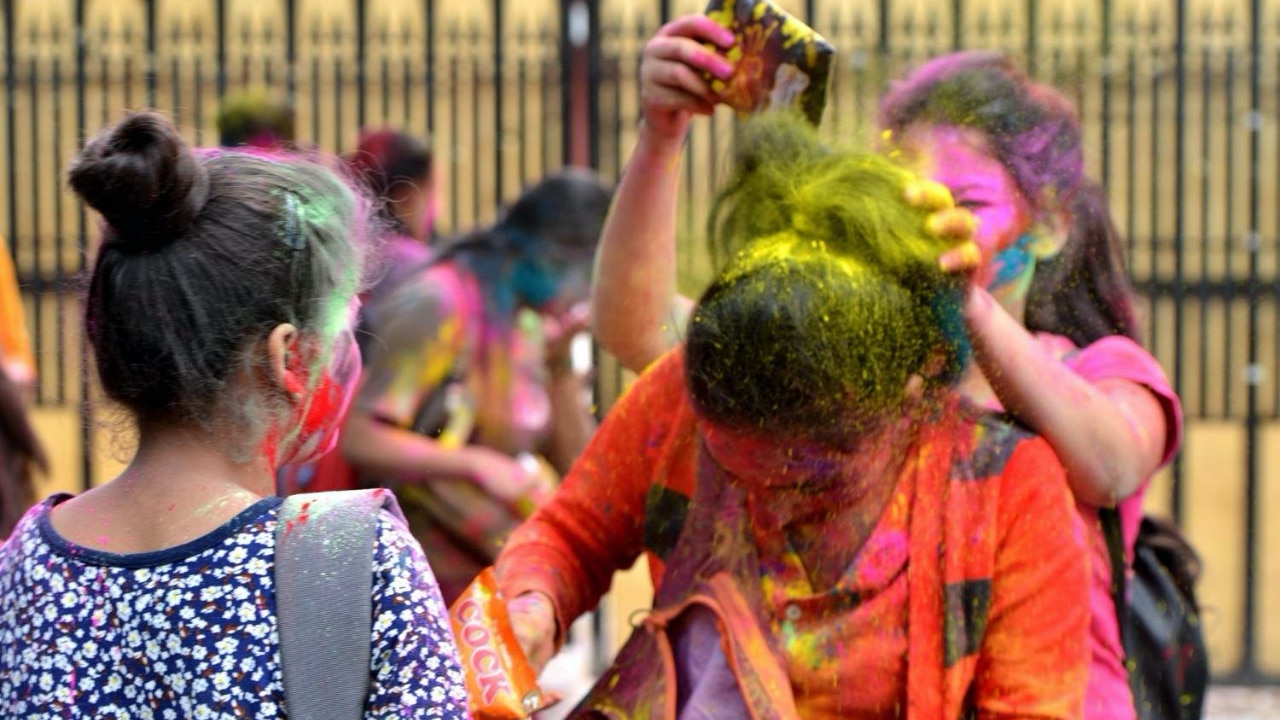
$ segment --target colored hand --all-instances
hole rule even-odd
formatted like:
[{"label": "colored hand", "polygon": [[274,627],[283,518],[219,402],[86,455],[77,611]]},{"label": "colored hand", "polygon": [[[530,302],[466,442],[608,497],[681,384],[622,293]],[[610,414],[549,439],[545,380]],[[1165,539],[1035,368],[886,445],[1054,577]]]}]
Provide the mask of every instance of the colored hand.
[{"label": "colored hand", "polygon": [[556,621],[554,607],[548,597],[540,592],[526,592],[508,602],[507,606],[514,633],[518,642],[536,673],[540,674],[555,652]]},{"label": "colored hand", "polygon": [[642,110],[647,131],[665,139],[675,140],[683,138],[693,114],[711,115],[719,99],[712,90],[706,74],[726,81],[733,75],[733,65],[705,44],[728,50],[734,43],[733,33],[704,15],[692,15],[675,20],[662,27],[644,47],[640,69]]},{"label": "colored hand", "polygon": [[572,306],[568,311],[556,316],[544,315],[542,319],[543,323],[543,335],[545,343],[545,359],[547,365],[554,375],[557,370],[564,368],[572,369],[571,349],[574,339],[581,333],[590,328],[590,304],[585,302]]},{"label": "colored hand", "polygon": [[472,479],[491,495],[519,511],[525,506],[536,506],[544,500],[553,488],[551,482],[540,469],[503,453],[481,446],[471,446],[465,449],[469,456]]},{"label": "colored hand", "polygon": [[952,194],[946,186],[930,180],[918,180],[908,184],[904,192],[905,198],[910,205],[930,212],[926,225],[928,231],[938,238],[955,240],[957,246],[943,254],[939,260],[941,268],[946,272],[971,272],[979,267],[982,261],[981,250],[973,240],[977,227],[977,218],[967,210],[955,206]]}]

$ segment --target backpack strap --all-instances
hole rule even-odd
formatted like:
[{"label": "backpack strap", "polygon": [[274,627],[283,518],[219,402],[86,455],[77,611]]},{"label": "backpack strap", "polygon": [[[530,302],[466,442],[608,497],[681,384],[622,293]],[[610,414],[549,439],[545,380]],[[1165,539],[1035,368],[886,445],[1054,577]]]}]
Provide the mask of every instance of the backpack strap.
[{"label": "backpack strap", "polygon": [[378,533],[378,520],[384,508],[402,518],[392,493],[379,490],[353,490],[294,495],[284,499],[277,519],[274,576],[276,591],[276,611],[287,716],[296,720],[357,720],[362,717],[369,689],[371,656],[373,560]]},{"label": "backpack strap", "polygon": [[1124,663],[1127,673],[1135,707],[1141,708],[1139,691],[1141,687],[1140,677],[1134,657],[1129,605],[1127,598],[1127,562],[1120,519],[1117,508],[1099,508],[1098,513],[1107,547],[1111,568],[1111,594],[1116,613],[1119,634],[1124,655]]},{"label": "backpack strap", "polygon": [[1110,591],[1122,633],[1127,615],[1126,588],[1126,562],[1123,537],[1118,511],[1113,508],[1099,508],[1098,513],[1108,551],[1111,569],[1111,582]]}]

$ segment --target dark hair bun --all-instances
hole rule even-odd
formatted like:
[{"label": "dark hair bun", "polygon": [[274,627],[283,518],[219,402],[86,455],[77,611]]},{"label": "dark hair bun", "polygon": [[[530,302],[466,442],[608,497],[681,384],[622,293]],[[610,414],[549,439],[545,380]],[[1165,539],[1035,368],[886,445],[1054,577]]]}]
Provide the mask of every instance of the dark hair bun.
[{"label": "dark hair bun", "polygon": [[123,250],[134,252],[157,249],[182,236],[202,210],[208,195],[208,179],[205,169],[184,140],[166,118],[154,112],[141,112],[130,115],[114,127],[104,131],[87,143],[74,162],[69,173],[70,184],[79,196],[103,216],[111,231],[107,241]]}]

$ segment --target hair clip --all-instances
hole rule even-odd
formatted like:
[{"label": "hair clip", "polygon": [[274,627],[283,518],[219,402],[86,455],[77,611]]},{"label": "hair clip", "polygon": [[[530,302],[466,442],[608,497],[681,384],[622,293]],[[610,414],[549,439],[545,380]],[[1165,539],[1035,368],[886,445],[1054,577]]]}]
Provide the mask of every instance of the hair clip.
[{"label": "hair clip", "polygon": [[296,251],[305,249],[306,241],[302,234],[299,204],[299,200],[295,192],[287,191],[285,195],[285,211],[283,239],[286,245]]}]

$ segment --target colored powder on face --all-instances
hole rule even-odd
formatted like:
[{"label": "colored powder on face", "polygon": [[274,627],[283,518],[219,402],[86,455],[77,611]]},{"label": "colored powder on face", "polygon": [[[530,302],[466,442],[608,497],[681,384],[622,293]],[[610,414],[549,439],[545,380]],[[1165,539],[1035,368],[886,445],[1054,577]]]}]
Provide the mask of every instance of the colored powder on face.
[{"label": "colored powder on face", "polygon": [[[338,430],[353,397],[361,370],[359,351],[352,331],[348,328],[339,332],[332,351],[330,367],[323,369],[294,416],[295,420],[285,432],[272,429],[263,445],[268,458],[275,458],[282,448],[287,448],[287,457],[281,459],[281,464],[299,464],[318,458],[333,449],[338,439]],[[302,353],[296,352],[292,355],[290,370],[298,377],[318,377],[303,369]]]},{"label": "colored powder on face", "polygon": [[306,404],[299,425],[297,440],[299,445],[292,460],[295,463],[316,458],[330,451],[336,443],[338,435],[338,427],[354,392],[350,389],[353,383],[349,381],[345,383],[335,380],[331,374],[326,374]]},{"label": "colored powder on face", "polygon": [[1028,281],[1036,261],[1031,249],[1034,238],[1029,234],[1023,234],[1018,241],[996,254],[991,262],[993,273],[987,289],[993,291],[1012,288],[1016,283]]}]

